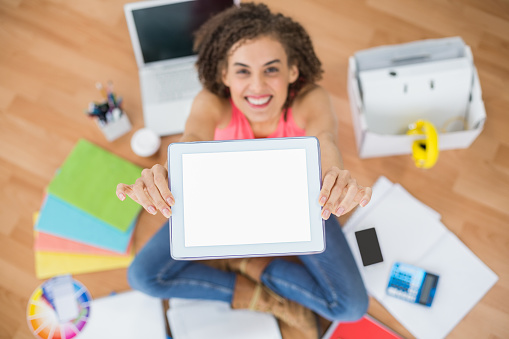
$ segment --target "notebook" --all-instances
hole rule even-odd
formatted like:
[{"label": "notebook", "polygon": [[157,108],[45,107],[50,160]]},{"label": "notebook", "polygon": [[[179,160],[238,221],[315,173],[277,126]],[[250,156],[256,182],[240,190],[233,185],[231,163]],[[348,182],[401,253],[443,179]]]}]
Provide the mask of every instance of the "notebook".
[{"label": "notebook", "polygon": [[228,303],[220,301],[211,300],[170,298],[169,302],[170,306],[167,312],[167,316],[173,338],[178,339],[212,338],[229,339],[235,339],[239,338],[246,339],[281,339],[281,335],[277,321],[275,317],[269,313],[257,312],[244,309],[232,309]]},{"label": "notebook", "polygon": [[166,339],[164,314],[162,304],[160,299],[145,294],[138,291],[126,291],[118,294],[95,299],[90,301],[90,314],[87,323],[76,338],[83,339],[113,338],[132,339],[146,338],[155,339]]},{"label": "notebook", "polygon": [[160,135],[177,134],[183,132],[186,120],[189,114],[193,98],[200,91],[201,87],[194,65],[197,58],[192,50],[193,42],[193,33],[208,19],[215,14],[233,5],[233,0],[200,1],[178,0],[156,0],[125,4],[124,10],[139,72],[145,126]]},{"label": "notebook", "polygon": [[373,318],[368,315],[364,315],[360,320],[353,322],[344,322],[334,321],[322,338],[323,339],[354,339],[365,338],[388,339],[401,339],[403,338]]}]

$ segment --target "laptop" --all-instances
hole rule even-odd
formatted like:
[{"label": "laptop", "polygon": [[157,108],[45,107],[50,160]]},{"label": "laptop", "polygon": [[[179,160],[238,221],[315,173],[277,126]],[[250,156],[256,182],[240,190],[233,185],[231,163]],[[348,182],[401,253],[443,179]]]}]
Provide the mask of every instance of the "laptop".
[{"label": "laptop", "polygon": [[138,68],[142,98],[143,113],[145,126],[161,136],[182,133],[194,98],[202,88],[194,65],[198,57],[192,52],[193,40],[193,33],[206,21],[212,16],[238,2],[238,0],[216,0],[212,1],[196,0],[157,0],[125,4],[124,10]]}]

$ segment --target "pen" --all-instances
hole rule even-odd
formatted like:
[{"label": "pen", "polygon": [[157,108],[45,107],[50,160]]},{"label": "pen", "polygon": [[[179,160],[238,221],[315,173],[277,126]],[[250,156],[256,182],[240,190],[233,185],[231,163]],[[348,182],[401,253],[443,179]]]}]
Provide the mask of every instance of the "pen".
[{"label": "pen", "polygon": [[100,92],[104,98],[105,100],[106,98],[107,101],[108,97],[107,93],[103,86],[100,82],[97,82],[96,85],[96,87]]},{"label": "pen", "polygon": [[116,104],[119,109],[122,109],[122,103],[123,99],[122,97],[118,97],[118,99],[116,99]]},{"label": "pen", "polygon": [[115,97],[113,91],[113,83],[110,81],[108,81],[107,86],[107,99],[111,110],[115,108],[116,106]]}]

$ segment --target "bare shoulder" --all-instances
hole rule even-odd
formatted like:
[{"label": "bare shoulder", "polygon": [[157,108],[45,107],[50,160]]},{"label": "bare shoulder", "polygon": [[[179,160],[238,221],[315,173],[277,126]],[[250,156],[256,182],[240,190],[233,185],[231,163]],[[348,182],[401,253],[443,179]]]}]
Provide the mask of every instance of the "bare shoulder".
[{"label": "bare shoulder", "polygon": [[220,97],[206,89],[202,89],[197,95],[194,100],[192,106],[191,113],[195,113],[200,115],[205,114],[214,117],[216,120],[221,118],[221,117],[227,110],[230,102],[226,99]]},{"label": "bare shoulder", "polygon": [[315,101],[324,101],[322,100],[329,101],[329,95],[327,91],[322,87],[316,84],[312,84],[305,87],[300,91],[295,100],[295,103],[304,104]]},{"label": "bare shoulder", "polygon": [[205,89],[204,89],[198,93],[193,102],[189,116],[187,120],[183,138],[186,141],[213,140],[215,128],[224,120],[228,110],[229,100],[220,97]]},{"label": "bare shoulder", "polygon": [[301,122],[305,126],[309,124],[309,122],[317,119],[324,120],[329,120],[335,116],[333,110],[329,94],[324,88],[318,85],[311,85],[302,89],[296,98],[292,106],[292,110],[297,123]]}]

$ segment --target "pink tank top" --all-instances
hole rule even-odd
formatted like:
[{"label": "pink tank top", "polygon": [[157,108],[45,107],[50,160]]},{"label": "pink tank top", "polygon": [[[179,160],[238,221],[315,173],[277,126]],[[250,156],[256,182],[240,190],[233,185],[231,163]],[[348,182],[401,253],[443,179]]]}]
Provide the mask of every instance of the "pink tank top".
[{"label": "pink tank top", "polygon": [[[232,108],[232,115],[229,124],[223,129],[216,128],[214,138],[214,140],[228,140],[251,139],[255,139],[254,134],[247,119],[241,111],[234,105],[232,100],[230,100]],[[305,136],[305,130],[298,127],[293,118],[292,110],[290,107],[287,112],[286,122],[282,113],[276,130],[266,138],[296,137]]]}]

